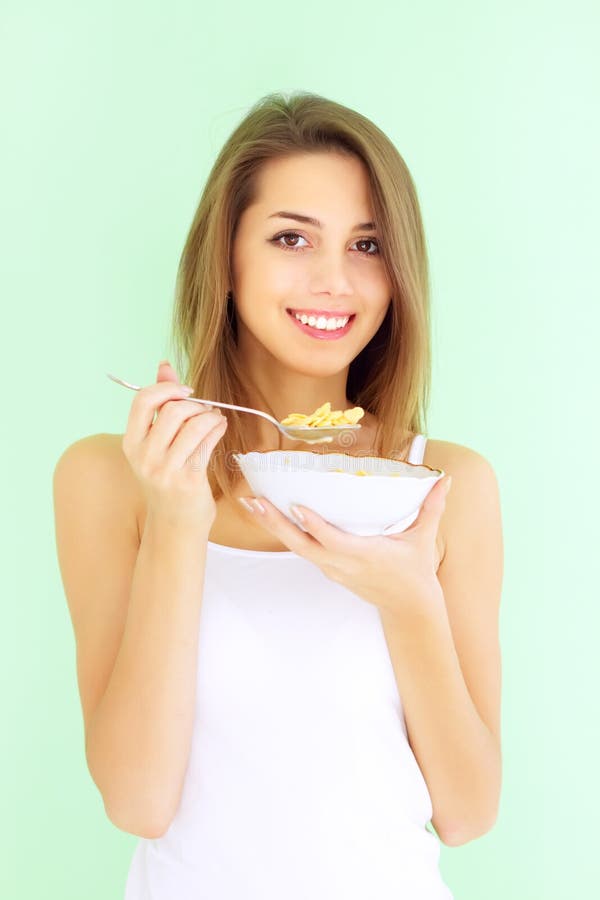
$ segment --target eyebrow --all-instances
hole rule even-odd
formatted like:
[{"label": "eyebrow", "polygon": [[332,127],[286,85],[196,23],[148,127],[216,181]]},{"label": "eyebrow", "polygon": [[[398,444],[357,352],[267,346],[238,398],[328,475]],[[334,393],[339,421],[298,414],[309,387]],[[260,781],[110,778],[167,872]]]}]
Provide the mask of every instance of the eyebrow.
[{"label": "eyebrow", "polygon": [[[322,223],[315,218],[303,215],[299,213],[286,211],[279,211],[270,215],[268,218],[272,218],[276,217],[294,220],[305,224],[309,224],[322,229]],[[374,222],[366,222],[364,223],[360,223],[353,228],[353,231],[375,231],[376,227]]]}]

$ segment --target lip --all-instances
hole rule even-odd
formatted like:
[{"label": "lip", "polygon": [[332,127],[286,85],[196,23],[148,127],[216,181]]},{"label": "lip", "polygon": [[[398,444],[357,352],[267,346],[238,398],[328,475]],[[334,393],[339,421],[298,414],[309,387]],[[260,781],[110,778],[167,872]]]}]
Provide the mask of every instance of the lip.
[{"label": "lip", "polygon": [[320,330],[304,324],[297,319],[291,310],[287,310],[288,316],[297,327],[306,334],[318,340],[336,340],[340,339],[348,333],[352,326],[356,317],[356,314],[349,314],[350,318],[344,327],[334,331]]}]

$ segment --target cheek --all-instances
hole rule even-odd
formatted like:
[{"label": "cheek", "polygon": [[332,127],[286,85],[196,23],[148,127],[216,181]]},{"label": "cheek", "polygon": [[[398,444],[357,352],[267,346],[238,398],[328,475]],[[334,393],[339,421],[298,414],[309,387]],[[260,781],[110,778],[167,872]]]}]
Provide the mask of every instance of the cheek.
[{"label": "cheek", "polygon": [[305,268],[301,265],[290,266],[280,261],[271,261],[259,270],[253,278],[253,284],[252,291],[256,298],[256,302],[264,308],[268,305],[271,309],[273,305],[282,307],[294,305],[298,298],[304,298],[308,293],[309,278]]},{"label": "cheek", "polygon": [[378,306],[383,303],[387,305],[391,296],[392,288],[385,271],[382,266],[372,261],[363,260],[361,265],[357,265],[354,270],[355,287],[360,291],[364,298],[373,304]]},{"label": "cheek", "polygon": [[260,301],[267,293],[273,295],[287,291],[302,278],[303,267],[297,264],[292,266],[283,258],[283,253],[277,255],[271,248],[267,248],[262,251],[255,252],[253,258],[239,268],[241,278],[240,283],[245,289],[256,301]]}]

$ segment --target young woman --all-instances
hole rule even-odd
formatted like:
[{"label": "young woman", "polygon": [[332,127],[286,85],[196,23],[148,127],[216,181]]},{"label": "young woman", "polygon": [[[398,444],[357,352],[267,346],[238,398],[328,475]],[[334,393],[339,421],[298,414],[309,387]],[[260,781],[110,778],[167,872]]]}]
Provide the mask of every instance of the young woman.
[{"label": "young woman", "polygon": [[[396,536],[359,537],[340,531],[303,506],[305,532],[260,496],[254,504],[232,452],[308,448],[286,439],[261,418],[188,403],[175,369],[163,361],[155,381],[134,395],[125,433],[87,436],[65,449],[54,474],[57,544],[62,575],[75,633],[87,763],[113,824],[140,837],[129,871],[125,900],[292,900],[372,897],[439,900],[453,896],[438,871],[440,841],[454,847],[490,831],[497,817],[501,783],[499,608],[503,561],[499,493],[493,468],[481,454],[457,443],[425,439],[422,421],[431,377],[426,246],[416,191],[407,167],[393,144],[373,123],[355,111],[312,94],[270,95],[256,104],[226,142],[208,179],[181,257],[173,324],[185,380],[197,396],[259,408],[282,420],[291,412],[310,413],[328,400],[334,409],[362,406],[360,439],[344,452],[395,457],[445,470],[411,527]],[[332,444],[311,447],[315,453],[341,449]]]}]

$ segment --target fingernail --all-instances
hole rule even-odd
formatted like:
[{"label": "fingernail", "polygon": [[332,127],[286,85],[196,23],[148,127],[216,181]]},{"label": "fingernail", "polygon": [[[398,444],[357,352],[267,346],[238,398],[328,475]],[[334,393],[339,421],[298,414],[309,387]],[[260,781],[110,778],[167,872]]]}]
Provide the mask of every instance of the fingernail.
[{"label": "fingernail", "polygon": [[291,504],[290,509],[295,518],[297,518],[299,521],[304,522],[305,521],[305,517],[301,511],[299,510],[297,506]]},{"label": "fingernail", "polygon": [[451,486],[452,478],[451,476],[448,476],[446,483],[446,489],[445,487],[446,492],[447,494]]},{"label": "fingernail", "polygon": [[166,360],[162,360],[159,362],[159,366],[166,365],[170,365],[170,364],[169,360],[164,359]]},{"label": "fingernail", "polygon": [[254,498],[238,498],[243,505],[251,512],[253,513],[257,511],[264,515],[265,509],[258,499]]}]

